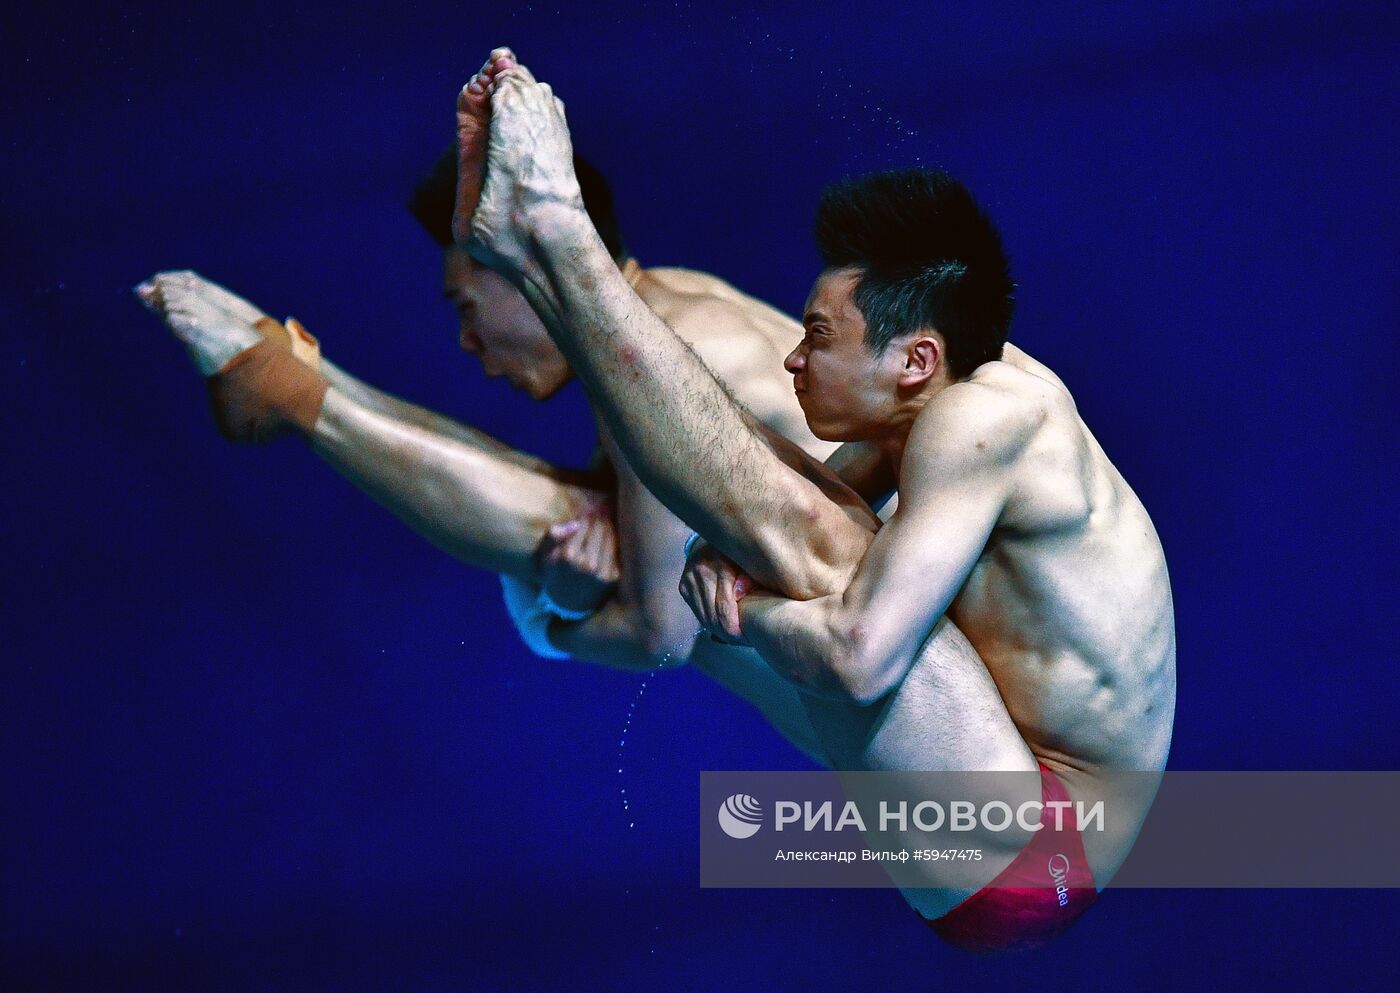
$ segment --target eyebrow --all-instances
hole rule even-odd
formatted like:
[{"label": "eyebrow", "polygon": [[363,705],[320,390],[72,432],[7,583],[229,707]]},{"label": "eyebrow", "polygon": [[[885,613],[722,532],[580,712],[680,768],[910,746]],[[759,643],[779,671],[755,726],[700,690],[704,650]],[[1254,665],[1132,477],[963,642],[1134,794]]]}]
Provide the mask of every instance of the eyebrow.
[{"label": "eyebrow", "polygon": [[830,323],[830,319],[825,314],[819,310],[809,309],[804,314],[802,319],[804,324],[816,322]]}]

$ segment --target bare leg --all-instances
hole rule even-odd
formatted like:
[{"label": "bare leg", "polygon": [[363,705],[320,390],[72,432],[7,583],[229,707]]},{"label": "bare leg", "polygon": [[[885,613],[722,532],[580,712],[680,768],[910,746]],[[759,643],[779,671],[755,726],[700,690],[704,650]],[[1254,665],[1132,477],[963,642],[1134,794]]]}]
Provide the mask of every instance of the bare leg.
[{"label": "bare leg", "polygon": [[550,525],[577,517],[605,497],[604,493],[565,483],[486,447],[437,430],[431,421],[445,418],[400,419],[355,401],[335,387],[328,391],[310,438],[313,449],[338,471],[436,545],[468,564],[529,580],[535,579],[535,552]]},{"label": "bare leg", "polygon": [[364,409],[384,415],[396,421],[487,451],[527,470],[564,482],[592,489],[598,481],[597,474],[558,466],[514,448],[483,432],[459,421],[406,401],[376,388],[360,380],[322,357],[319,369],[335,390]]},{"label": "bare leg", "polygon": [[[602,491],[566,481],[573,475],[504,445],[484,433],[373,388],[316,355],[316,368],[328,383],[308,438],[313,448],[336,469],[434,543],[465,562],[528,580],[535,579],[535,551],[549,525],[574,518],[606,496]],[[624,583],[603,609],[579,624],[564,625],[559,638],[574,657],[615,668],[648,671],[667,661],[660,647],[677,639],[657,630],[653,614],[680,615],[679,628],[691,634],[695,623],[673,589],[680,562],[641,557],[634,535],[627,535]],[[161,274],[141,288],[141,296],[187,345],[198,368],[213,377],[273,335],[285,349],[287,332],[249,302],[191,272]],[[706,674],[759,709],[780,733],[818,762],[827,763],[795,690],[749,650],[724,647],[707,641],[692,659]],[[662,546],[679,555],[685,531],[625,473],[628,483],[618,495],[620,516],[651,538],[668,531]],[[690,656],[688,640],[669,660],[674,665]],[[663,586],[668,609],[656,611],[659,588]],[[304,330],[288,321],[294,334]]]},{"label": "bare leg", "polygon": [[[800,693],[813,727],[837,770],[849,772],[998,772],[1026,774],[962,782],[1014,807],[1040,797],[1037,762],[1015,726],[985,665],[962,633],[946,618],[936,626],[901,685],[875,707],[860,707]],[[927,920],[940,917],[1006,869],[1029,839],[1029,833],[1015,829],[967,836],[964,844],[984,852],[969,881],[969,867],[940,862],[911,862],[891,872],[907,902]],[[883,799],[895,788],[887,779],[878,784],[849,778],[844,784],[851,798],[871,792]],[[927,795],[925,788],[945,785],[943,780],[909,779],[910,796],[945,802],[955,797]],[[961,791],[956,799],[972,798]]]},{"label": "bare leg", "polygon": [[[469,212],[474,248],[521,289],[562,349],[643,482],[671,510],[738,563],[761,584],[792,598],[808,599],[841,589],[869,539],[869,529],[850,515],[806,474],[792,470],[692,351],[632,290],[609,256],[583,210],[562,109],[547,86],[535,82],[521,66],[501,64],[493,52],[487,171],[479,200],[467,181],[459,183],[458,234]],[[459,124],[471,115],[478,77],[458,97]],[[479,141],[463,141],[462,162],[479,155]]]},{"label": "bare leg", "polygon": [[[573,518],[604,495],[537,470],[544,463],[509,449],[481,433],[375,391],[324,362],[312,371],[258,329],[267,316],[247,301],[191,272],[160,274],[138,290],[145,303],[162,316],[187,347],[199,370],[209,376],[216,418],[226,435],[237,440],[262,440],[282,433],[301,432],[328,462],[438,546],[468,563],[527,579],[535,575],[534,553],[550,524]],[[437,429],[453,423],[451,433]]]},{"label": "bare leg", "polygon": [[700,641],[690,658],[690,664],[720,686],[754,706],[785,739],[814,762],[825,768],[835,767],[826,745],[833,737],[820,735],[806,708],[802,694],[780,676],[752,649],[717,644],[706,638]]}]

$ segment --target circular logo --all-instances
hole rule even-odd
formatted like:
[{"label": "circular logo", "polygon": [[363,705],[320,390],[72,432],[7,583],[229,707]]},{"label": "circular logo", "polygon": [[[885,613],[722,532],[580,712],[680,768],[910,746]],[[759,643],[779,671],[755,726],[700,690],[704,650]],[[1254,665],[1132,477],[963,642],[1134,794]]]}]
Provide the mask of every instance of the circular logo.
[{"label": "circular logo", "polygon": [[745,794],[736,794],[729,797],[720,807],[718,813],[718,821],[723,831],[732,838],[745,839],[754,835],[761,827],[762,813],[761,804],[752,796]]}]

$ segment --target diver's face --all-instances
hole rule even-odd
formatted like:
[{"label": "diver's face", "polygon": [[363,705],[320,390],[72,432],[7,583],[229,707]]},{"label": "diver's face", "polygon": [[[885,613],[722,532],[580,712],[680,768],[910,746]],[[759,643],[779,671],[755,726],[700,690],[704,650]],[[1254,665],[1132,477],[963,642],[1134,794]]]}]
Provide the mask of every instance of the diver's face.
[{"label": "diver's face", "polygon": [[868,440],[879,436],[892,419],[898,397],[899,349],[891,348],[876,356],[865,343],[866,322],[852,298],[860,273],[854,269],[829,269],[818,276],[804,309],[804,337],[783,363],[793,378],[794,388],[810,429],[820,439],[831,441]]},{"label": "diver's face", "polygon": [[568,382],[571,374],[564,357],[522,295],[503,277],[472,259],[464,249],[454,246],[444,251],[444,294],[453,304],[459,316],[459,341],[462,349],[478,356],[487,376],[504,376],[513,386],[529,393],[536,400],[546,399]]}]

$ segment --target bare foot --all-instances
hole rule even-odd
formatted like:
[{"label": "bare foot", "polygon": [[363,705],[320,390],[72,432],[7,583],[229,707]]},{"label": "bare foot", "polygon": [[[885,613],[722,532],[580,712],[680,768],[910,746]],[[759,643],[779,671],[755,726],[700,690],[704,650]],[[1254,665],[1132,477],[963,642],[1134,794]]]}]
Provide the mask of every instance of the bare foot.
[{"label": "bare foot", "polygon": [[458,243],[464,243],[469,239],[471,218],[480,197],[486,165],[490,115],[490,100],[496,74],[517,64],[513,52],[507,47],[493,50],[481,69],[459,92],[457,103],[458,176],[456,201],[453,218],[453,236]]},{"label": "bare foot", "polygon": [[309,432],[313,427],[328,383],[315,369],[320,359],[317,343],[297,322],[289,320],[290,329],[282,326],[246,300],[193,272],[164,272],[136,287],[137,294],[148,307],[160,316],[185,345],[200,372],[208,378],[214,418],[222,434],[234,441],[266,441],[294,428]]},{"label": "bare foot", "polygon": [[199,371],[206,376],[215,374],[237,355],[263,340],[255,325],[268,316],[248,301],[190,271],[162,272],[138,286],[136,292],[146,306],[163,319],[186,348]]},{"label": "bare foot", "polygon": [[538,83],[524,66],[517,64],[496,68],[489,90],[491,116],[488,130],[486,171],[481,193],[471,220],[472,253],[518,283],[531,277],[533,244],[556,219],[589,225],[573,164],[571,143],[562,101],[556,98],[548,84]]}]

